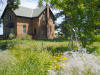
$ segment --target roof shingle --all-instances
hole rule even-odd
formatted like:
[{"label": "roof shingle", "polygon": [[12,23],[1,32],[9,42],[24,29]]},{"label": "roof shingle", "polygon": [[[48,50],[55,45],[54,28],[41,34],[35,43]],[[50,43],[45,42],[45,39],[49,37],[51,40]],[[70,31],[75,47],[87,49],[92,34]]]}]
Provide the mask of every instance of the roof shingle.
[{"label": "roof shingle", "polygon": [[20,7],[18,8],[19,9],[13,10],[16,16],[27,17],[31,18],[36,17],[38,17],[46,8],[47,7],[42,7],[35,9],[28,8],[24,7]]}]

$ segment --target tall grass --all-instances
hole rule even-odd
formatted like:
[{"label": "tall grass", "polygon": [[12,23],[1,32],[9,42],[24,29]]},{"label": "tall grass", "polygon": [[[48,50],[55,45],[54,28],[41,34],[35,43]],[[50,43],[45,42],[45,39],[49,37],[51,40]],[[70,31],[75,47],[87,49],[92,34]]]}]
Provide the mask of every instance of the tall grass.
[{"label": "tall grass", "polygon": [[[48,75],[48,71],[50,68],[50,67],[54,62],[54,60],[55,56],[59,56],[63,55],[63,53],[67,51],[67,48],[68,42],[64,41],[58,41],[52,40],[54,41],[47,40],[49,41],[45,40],[44,41],[42,40],[24,40],[17,39],[13,40],[7,40],[7,42],[6,44],[6,40],[4,40],[0,41],[0,50],[1,48],[0,57],[0,75]],[[89,46],[89,49],[91,50],[97,50],[95,49],[91,48],[94,46],[98,47],[99,49],[97,49],[98,53],[97,51],[98,56],[100,51],[100,43],[99,41],[95,41],[93,45]],[[74,61],[74,59],[71,63],[70,60],[74,58],[69,58],[69,59],[66,64],[70,64],[72,63],[74,65],[73,63],[81,60]],[[66,72],[67,66],[65,70],[64,72]],[[75,57],[78,58],[78,57],[79,56]],[[90,60],[89,58],[88,60]],[[76,71],[78,71],[77,69]],[[94,59],[93,60],[94,62]],[[74,74],[74,71],[73,72]]]},{"label": "tall grass", "polygon": [[[50,50],[54,50],[53,48],[57,49],[55,48],[60,49],[57,47],[66,47],[66,42],[57,42],[49,41],[29,40],[22,40],[16,39],[18,40],[9,40],[7,41],[7,45],[5,45],[6,49],[5,47],[6,50],[5,51],[1,51],[0,54],[1,55],[0,58],[0,75],[47,75],[49,69],[53,62],[53,58],[52,54],[54,54],[54,56],[56,52],[57,54],[56,50],[55,52],[50,51]],[[1,45],[0,43],[0,45],[2,49],[2,45],[6,44],[6,41],[2,41],[3,44]],[[51,48],[49,50],[49,47],[53,47]]]},{"label": "tall grass", "polygon": [[0,74],[1,75],[47,75],[48,70],[50,65],[51,65],[52,61],[52,57],[48,52],[42,51],[38,50],[40,51],[35,51],[30,53],[30,54],[23,57],[18,58],[21,60],[16,59],[18,60],[15,62],[14,62],[7,64],[2,68],[1,67]]}]

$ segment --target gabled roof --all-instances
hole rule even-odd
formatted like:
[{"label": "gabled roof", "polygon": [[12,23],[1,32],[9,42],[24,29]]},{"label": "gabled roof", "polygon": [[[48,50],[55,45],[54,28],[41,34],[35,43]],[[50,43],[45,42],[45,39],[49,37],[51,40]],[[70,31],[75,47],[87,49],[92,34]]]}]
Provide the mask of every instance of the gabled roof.
[{"label": "gabled roof", "polygon": [[19,7],[18,9],[14,10],[13,10],[16,16],[27,17],[31,18],[34,17],[38,17],[46,8],[47,7],[42,7],[35,9],[28,8],[24,7]]},{"label": "gabled roof", "polygon": [[[44,6],[34,9],[20,6],[16,9],[14,10],[12,10],[16,16],[30,18],[39,17],[41,13],[45,10],[46,10],[46,8],[48,7]],[[5,13],[8,8],[7,7],[9,5],[6,5],[6,7],[2,15],[1,17],[2,19]],[[53,17],[55,21],[55,17],[50,8],[49,8],[51,13],[53,16]]]}]

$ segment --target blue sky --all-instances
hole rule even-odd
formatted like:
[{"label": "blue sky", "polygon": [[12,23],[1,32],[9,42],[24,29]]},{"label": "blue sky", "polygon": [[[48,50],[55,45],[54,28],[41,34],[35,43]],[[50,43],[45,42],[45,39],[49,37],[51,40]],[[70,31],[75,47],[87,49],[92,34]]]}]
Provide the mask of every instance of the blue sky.
[{"label": "blue sky", "polygon": [[38,4],[38,0],[21,0],[21,6],[27,7],[35,9],[36,8]]}]

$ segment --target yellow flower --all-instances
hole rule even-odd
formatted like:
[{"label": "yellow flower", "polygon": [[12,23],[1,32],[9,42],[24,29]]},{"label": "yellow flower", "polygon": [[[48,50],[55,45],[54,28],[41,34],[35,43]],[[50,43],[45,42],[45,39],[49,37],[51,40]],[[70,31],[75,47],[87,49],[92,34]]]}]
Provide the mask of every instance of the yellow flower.
[{"label": "yellow flower", "polygon": [[54,62],[57,63],[59,62],[55,59]]},{"label": "yellow flower", "polygon": [[62,62],[61,67],[64,68],[65,66],[64,62],[63,64]]},{"label": "yellow flower", "polygon": [[59,69],[60,68],[59,64],[56,64],[56,69]]},{"label": "yellow flower", "polygon": [[56,67],[50,66],[50,70],[54,70],[55,68]]},{"label": "yellow flower", "polygon": [[89,70],[88,69],[85,65],[84,68],[85,70]]},{"label": "yellow flower", "polygon": [[59,59],[59,57],[57,56],[54,58]]},{"label": "yellow flower", "polygon": [[62,60],[67,60],[69,58],[65,57],[61,57]]}]

